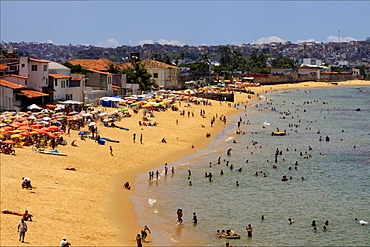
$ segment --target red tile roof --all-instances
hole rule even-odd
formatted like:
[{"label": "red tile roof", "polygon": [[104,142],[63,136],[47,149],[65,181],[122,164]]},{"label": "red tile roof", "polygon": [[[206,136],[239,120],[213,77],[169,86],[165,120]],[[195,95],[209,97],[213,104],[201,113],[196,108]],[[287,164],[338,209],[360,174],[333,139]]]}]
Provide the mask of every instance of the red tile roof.
[{"label": "red tile roof", "polygon": [[0,79],[0,86],[9,87],[7,88],[16,89],[20,89],[25,88],[25,86],[15,83]]},{"label": "red tile roof", "polygon": [[80,81],[84,78],[82,77],[74,77],[72,76],[70,80],[75,81]]},{"label": "red tile roof", "polygon": [[106,67],[109,65],[107,64],[114,63],[108,59],[104,58],[99,58],[101,59],[76,59],[69,61],[71,64],[75,65],[79,64],[83,67],[89,69],[93,69],[97,67],[104,67],[104,70],[108,70],[107,69]]},{"label": "red tile roof", "polygon": [[89,69],[92,69],[102,71],[107,71],[108,70],[106,66],[96,66]]},{"label": "red tile roof", "polygon": [[114,85],[112,85],[112,88],[117,88],[118,89],[122,88],[122,87]]},{"label": "red tile roof", "polygon": [[100,70],[88,69],[87,70],[92,72],[97,73],[108,75],[114,75],[112,73],[99,71]]},{"label": "red tile roof", "polygon": [[71,76],[67,76],[62,74],[54,73],[50,74],[49,75],[49,76],[54,78],[57,79],[66,79],[71,78]]},{"label": "red tile roof", "polygon": [[22,93],[25,94],[26,97],[31,98],[37,97],[48,96],[49,94],[42,93],[34,90],[21,90]]},{"label": "red tile roof", "polygon": [[0,64],[0,69],[3,70],[7,69],[8,67],[8,65],[4,64]]},{"label": "red tile roof", "polygon": [[31,61],[43,63],[51,63],[48,61],[42,60],[30,58],[28,59]]},{"label": "red tile roof", "polygon": [[0,77],[0,78],[11,77],[19,78],[24,79],[29,79],[29,77],[12,74],[8,74],[10,75],[5,75]]}]

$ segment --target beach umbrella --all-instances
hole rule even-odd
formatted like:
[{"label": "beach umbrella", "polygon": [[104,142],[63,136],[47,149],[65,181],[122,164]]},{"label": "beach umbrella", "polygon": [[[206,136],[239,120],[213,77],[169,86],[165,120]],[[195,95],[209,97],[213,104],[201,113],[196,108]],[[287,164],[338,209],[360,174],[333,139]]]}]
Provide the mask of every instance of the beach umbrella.
[{"label": "beach umbrella", "polygon": [[75,115],[79,113],[76,112],[72,112],[68,113],[68,115]]},{"label": "beach umbrella", "polygon": [[90,126],[96,125],[96,122],[92,122],[87,125]]},{"label": "beach umbrella", "polygon": [[34,130],[28,133],[35,135],[33,134],[39,134],[39,132]]},{"label": "beach umbrella", "polygon": [[14,144],[16,143],[12,140],[7,140],[2,143],[9,144]]},{"label": "beach umbrella", "polygon": [[129,111],[129,109],[127,108],[124,108],[120,110],[124,111]]},{"label": "beach umbrella", "polygon": [[19,138],[23,136],[19,134],[14,134],[10,136],[12,137],[10,138]]},{"label": "beach umbrella", "polygon": [[85,106],[94,106],[91,104],[85,104]]},{"label": "beach umbrella", "polygon": [[61,135],[65,133],[62,132],[53,132],[54,135]]},{"label": "beach umbrella", "polygon": [[19,130],[32,130],[32,128],[28,126],[22,126],[17,129]]},{"label": "beach umbrella", "polygon": [[88,134],[88,131],[81,131],[77,134],[80,135],[84,135]]},{"label": "beach umbrella", "polygon": [[56,130],[60,128],[58,126],[54,126],[54,125],[47,128],[50,130]]},{"label": "beach umbrella", "polygon": [[0,134],[0,139],[5,139],[4,135]]},{"label": "beach umbrella", "polygon": [[29,132],[23,132],[21,133],[20,134],[20,135],[25,136],[29,136],[33,135]]}]

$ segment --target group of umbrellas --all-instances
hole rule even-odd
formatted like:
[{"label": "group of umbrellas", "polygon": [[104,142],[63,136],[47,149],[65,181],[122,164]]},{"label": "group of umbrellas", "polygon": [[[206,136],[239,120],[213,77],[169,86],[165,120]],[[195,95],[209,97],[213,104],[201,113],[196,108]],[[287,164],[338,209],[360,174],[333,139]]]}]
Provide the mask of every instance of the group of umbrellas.
[{"label": "group of umbrellas", "polygon": [[31,111],[25,112],[5,112],[0,115],[0,140],[2,140],[2,143],[9,144],[15,144],[17,140],[20,141],[28,137],[39,135],[44,135],[55,138],[65,133],[61,129],[61,125],[62,121],[70,119],[67,114],[61,113],[55,113],[50,116],[51,113],[48,109],[48,113],[41,111],[36,113]]}]

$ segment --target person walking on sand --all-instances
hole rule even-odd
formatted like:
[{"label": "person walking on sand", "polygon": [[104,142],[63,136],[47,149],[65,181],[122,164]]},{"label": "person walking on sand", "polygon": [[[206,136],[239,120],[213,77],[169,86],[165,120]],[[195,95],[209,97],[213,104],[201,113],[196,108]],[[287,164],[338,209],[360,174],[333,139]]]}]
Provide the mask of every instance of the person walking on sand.
[{"label": "person walking on sand", "polygon": [[25,223],[23,217],[19,223],[18,222],[17,232],[19,232],[19,241],[23,241],[21,242],[24,243],[24,240],[26,232],[28,228],[26,222]]},{"label": "person walking on sand", "polygon": [[142,141],[143,137],[141,133],[140,135],[140,143],[143,144]]},{"label": "person walking on sand", "polygon": [[136,133],[134,131],[133,136],[133,141],[135,144],[136,140]]},{"label": "person walking on sand", "polygon": [[151,233],[150,229],[146,226],[144,226],[141,231],[141,235],[142,241],[146,241],[145,240],[148,234],[147,235],[147,230],[150,234]]},{"label": "person walking on sand", "polygon": [[112,157],[113,155],[113,150],[111,145],[110,147],[110,153]]},{"label": "person walking on sand", "polygon": [[67,247],[71,246],[71,244],[65,240],[67,240],[66,236],[65,238],[64,236],[62,240],[60,243],[60,247]]}]

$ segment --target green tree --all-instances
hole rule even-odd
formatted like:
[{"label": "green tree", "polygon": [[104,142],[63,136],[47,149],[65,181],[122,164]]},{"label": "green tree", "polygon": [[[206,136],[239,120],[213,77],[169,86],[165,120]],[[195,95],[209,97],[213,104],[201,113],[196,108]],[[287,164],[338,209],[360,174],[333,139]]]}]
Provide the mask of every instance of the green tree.
[{"label": "green tree", "polygon": [[117,64],[112,62],[113,63],[109,63],[106,67],[109,73],[118,74],[120,71],[120,69]]},{"label": "green tree", "polygon": [[157,86],[154,80],[151,80],[151,76],[140,62],[135,62],[131,66],[124,70],[123,71],[126,75],[127,83],[138,84],[139,84],[139,88],[141,92],[150,90],[152,86]]},{"label": "green tree", "polygon": [[231,51],[229,47],[230,46],[221,45],[220,47],[219,45],[220,61],[220,65],[224,67],[230,65],[231,59]]},{"label": "green tree", "polygon": [[74,65],[69,62],[65,62],[61,64],[71,69],[71,74],[79,73],[86,74],[87,70],[80,65],[81,64]]}]

